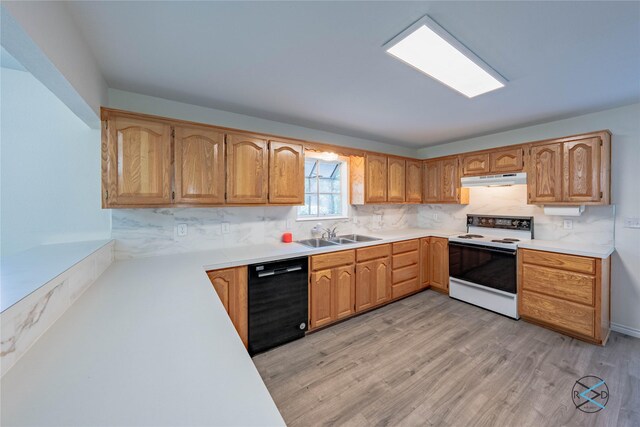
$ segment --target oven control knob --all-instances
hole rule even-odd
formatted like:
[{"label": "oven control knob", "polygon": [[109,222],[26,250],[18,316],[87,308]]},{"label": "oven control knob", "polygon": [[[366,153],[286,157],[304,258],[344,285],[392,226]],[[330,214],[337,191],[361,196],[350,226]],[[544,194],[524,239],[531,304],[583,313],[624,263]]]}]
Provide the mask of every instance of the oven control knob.
[{"label": "oven control knob", "polygon": [[305,330],[306,328],[306,322],[305,324],[304,322],[300,324],[299,327],[300,330]]}]

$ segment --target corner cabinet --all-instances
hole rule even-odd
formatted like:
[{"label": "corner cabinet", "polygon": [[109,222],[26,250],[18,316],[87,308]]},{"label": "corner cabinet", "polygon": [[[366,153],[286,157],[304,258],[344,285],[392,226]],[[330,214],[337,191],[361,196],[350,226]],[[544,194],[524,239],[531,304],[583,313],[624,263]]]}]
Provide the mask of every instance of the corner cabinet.
[{"label": "corner cabinet", "polygon": [[175,202],[199,205],[204,204],[208,205],[223,204],[225,200],[225,161],[224,144],[225,136],[223,132],[206,128],[191,126],[175,126],[174,131],[174,154]]},{"label": "corner cabinet", "polygon": [[405,201],[408,203],[422,203],[422,164],[420,161],[408,160],[406,162],[406,190]]},{"label": "corner cabinet", "polygon": [[267,140],[243,134],[227,134],[227,203],[234,204],[263,204],[267,203],[268,183],[268,159]]},{"label": "corner cabinet", "polygon": [[276,141],[269,141],[269,202],[272,204],[285,204],[289,205],[304,204],[304,151],[302,145],[288,142]]},{"label": "corner cabinet", "polygon": [[422,202],[436,204],[468,204],[468,188],[460,188],[460,175],[459,160],[457,156],[451,156],[442,158],[424,161],[423,166],[423,195]]},{"label": "corner cabinet", "polygon": [[171,126],[163,122],[136,118],[124,115],[110,117],[103,122],[102,141],[102,204],[103,208],[143,206],[149,204],[156,205],[171,204],[171,151],[172,133]]},{"label": "corner cabinet", "polygon": [[207,274],[212,284],[242,341],[247,348],[248,344],[248,274],[246,266],[219,270],[208,271]]},{"label": "corner cabinet", "polygon": [[563,205],[605,205],[610,203],[610,187],[611,135],[607,130],[594,133],[574,136],[529,144],[528,191],[528,204]]}]

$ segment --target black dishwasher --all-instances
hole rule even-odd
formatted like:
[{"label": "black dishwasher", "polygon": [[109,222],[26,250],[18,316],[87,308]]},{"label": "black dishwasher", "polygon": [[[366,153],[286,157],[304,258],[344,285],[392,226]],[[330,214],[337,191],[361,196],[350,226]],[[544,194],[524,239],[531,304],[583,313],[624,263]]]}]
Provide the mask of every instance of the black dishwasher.
[{"label": "black dishwasher", "polygon": [[308,258],[304,257],[254,265],[249,265],[248,299],[249,311],[248,326],[249,354],[253,355],[267,350],[277,346],[303,337],[307,329],[308,315]]}]

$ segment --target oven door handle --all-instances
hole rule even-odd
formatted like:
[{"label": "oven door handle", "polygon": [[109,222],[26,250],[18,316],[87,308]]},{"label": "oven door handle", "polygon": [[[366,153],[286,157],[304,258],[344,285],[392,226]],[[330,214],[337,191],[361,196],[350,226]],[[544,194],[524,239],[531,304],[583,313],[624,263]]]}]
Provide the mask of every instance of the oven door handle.
[{"label": "oven door handle", "polygon": [[516,255],[517,249],[498,248],[485,245],[475,244],[466,244],[455,242],[449,242],[449,246],[454,246],[463,247],[488,251],[501,253],[509,255]]}]

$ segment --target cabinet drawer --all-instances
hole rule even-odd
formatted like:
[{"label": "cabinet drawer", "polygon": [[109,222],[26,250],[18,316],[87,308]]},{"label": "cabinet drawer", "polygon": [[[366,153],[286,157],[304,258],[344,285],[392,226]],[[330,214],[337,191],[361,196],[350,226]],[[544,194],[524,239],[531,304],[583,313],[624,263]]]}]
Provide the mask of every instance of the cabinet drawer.
[{"label": "cabinet drawer", "polygon": [[394,269],[392,272],[392,284],[396,284],[410,279],[417,278],[419,269],[417,264],[415,264],[410,266],[399,269]]},{"label": "cabinet drawer", "polygon": [[384,245],[379,245],[358,249],[357,250],[357,261],[359,262],[379,258],[389,256],[391,253],[391,244],[386,244]]},{"label": "cabinet drawer", "polygon": [[415,278],[396,284],[392,285],[392,299],[399,298],[417,291],[419,288],[419,282],[417,278]]},{"label": "cabinet drawer", "polygon": [[419,247],[419,240],[411,240],[393,243],[393,255],[406,252],[417,251]]},{"label": "cabinet drawer", "polygon": [[413,251],[415,252],[410,252],[404,253],[397,255],[393,255],[392,266],[393,270],[405,267],[411,265],[418,264],[419,258],[418,251]]},{"label": "cabinet drawer", "polygon": [[522,297],[520,314],[524,317],[542,322],[550,326],[592,337],[594,336],[594,321],[595,313],[593,308],[544,295],[523,291],[521,297]]},{"label": "cabinet drawer", "polygon": [[353,264],[355,261],[355,250],[348,250],[346,251],[334,252],[320,255],[316,255],[311,257],[311,267],[313,271],[321,270],[335,267],[344,265]]},{"label": "cabinet drawer", "polygon": [[526,264],[523,265],[522,284],[522,290],[534,291],[568,300],[593,306],[594,300],[595,277],[590,275]]},{"label": "cabinet drawer", "polygon": [[554,253],[532,250],[522,249],[523,262],[527,264],[534,264],[543,266],[564,269],[589,274],[595,274],[596,270],[596,260],[593,258],[578,256]]}]

